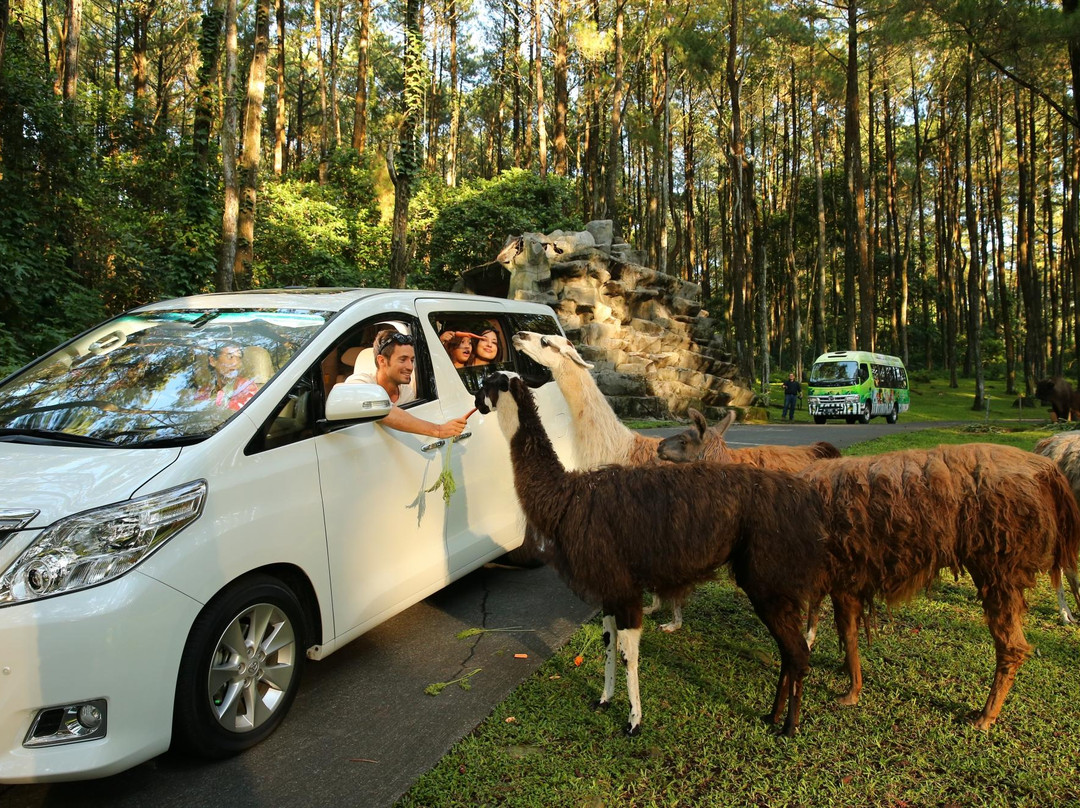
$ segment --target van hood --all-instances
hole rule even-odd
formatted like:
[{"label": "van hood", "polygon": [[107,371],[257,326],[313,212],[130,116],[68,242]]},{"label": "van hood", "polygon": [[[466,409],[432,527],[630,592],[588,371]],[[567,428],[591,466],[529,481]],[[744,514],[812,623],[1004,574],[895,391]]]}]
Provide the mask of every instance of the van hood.
[{"label": "van hood", "polygon": [[41,511],[26,527],[44,527],[65,516],[128,499],[142,485],[176,459],[181,451],[179,447],[135,449],[30,445],[11,442],[0,442],[0,510],[17,509],[31,509]]}]

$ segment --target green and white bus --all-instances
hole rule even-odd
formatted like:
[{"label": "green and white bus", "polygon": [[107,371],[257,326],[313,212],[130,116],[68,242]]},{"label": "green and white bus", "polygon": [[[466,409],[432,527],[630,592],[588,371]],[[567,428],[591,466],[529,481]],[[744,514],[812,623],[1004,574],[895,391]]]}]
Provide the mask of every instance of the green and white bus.
[{"label": "green and white bus", "polygon": [[883,416],[890,425],[896,422],[900,414],[908,410],[910,402],[907,372],[901,359],[894,356],[854,350],[830,352],[818,357],[812,368],[808,385],[808,411],[818,425],[830,418],[845,418],[848,423],[869,423],[873,416]]}]

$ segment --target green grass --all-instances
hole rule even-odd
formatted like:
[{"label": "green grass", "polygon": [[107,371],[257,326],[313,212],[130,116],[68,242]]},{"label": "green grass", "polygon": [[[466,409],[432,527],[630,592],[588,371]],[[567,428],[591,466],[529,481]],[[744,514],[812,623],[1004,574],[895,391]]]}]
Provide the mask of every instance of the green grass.
[{"label": "green grass", "polygon": [[[872,642],[861,641],[865,686],[859,706],[841,708],[835,700],[848,687],[842,657],[827,605],[806,681],[801,732],[793,739],[780,738],[759,719],[768,708],[780,666],[775,644],[743,595],[726,577],[699,589],[685,608],[685,628],[669,636],[647,617],[641,646],[642,736],[629,740],[621,734],[628,713],[623,671],[619,670],[615,704],[606,714],[589,709],[602,687],[603,665],[599,618],[592,620],[401,799],[402,808],[456,806],[621,806],[1039,806],[1080,804],[1080,762],[1073,729],[1080,696],[1080,628],[1058,626],[1055,596],[1044,577],[1030,594],[1025,636],[1037,652],[1023,665],[996,726],[984,734],[964,720],[983,706],[993,673],[994,651],[971,580],[942,577],[924,597],[880,613]],[[971,393],[951,390],[941,381],[922,381],[914,392],[911,419],[968,423],[903,434],[851,446],[844,454],[864,454],[903,448],[975,441],[1006,443],[1028,449],[1052,431],[1043,413],[1023,421],[991,392],[991,422],[970,411]],[[575,667],[573,658],[584,650],[585,663]]]},{"label": "green grass", "polygon": [[[865,688],[858,707],[839,707],[834,699],[847,688],[840,652],[827,607],[805,688],[802,729],[794,739],[780,738],[758,717],[768,709],[779,666],[775,645],[740,591],[725,579],[701,588],[686,606],[686,626],[674,635],[664,634],[647,618],[640,663],[644,718],[642,736],[629,740],[621,734],[628,709],[621,670],[613,708],[604,714],[590,710],[604,679],[599,621],[594,619],[403,797],[400,806],[890,806],[1045,806],[1080,801],[1080,764],[1073,731],[1080,687],[1075,661],[1080,655],[1080,630],[1057,625],[1053,594],[1044,580],[1031,595],[1025,634],[1038,653],[1023,665],[997,725],[988,734],[969,727],[964,717],[982,707],[992,675],[994,652],[972,585],[944,579],[928,595],[880,616],[872,643],[862,642]],[[579,668],[572,659],[592,639],[591,648]]]}]

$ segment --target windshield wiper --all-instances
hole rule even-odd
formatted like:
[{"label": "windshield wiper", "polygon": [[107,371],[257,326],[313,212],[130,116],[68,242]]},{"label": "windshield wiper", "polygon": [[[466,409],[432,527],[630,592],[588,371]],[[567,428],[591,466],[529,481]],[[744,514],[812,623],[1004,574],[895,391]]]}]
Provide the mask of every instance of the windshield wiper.
[{"label": "windshield wiper", "polygon": [[9,439],[31,443],[42,444],[58,443],[117,448],[117,443],[106,439],[51,430],[28,428],[0,428],[0,440]]}]

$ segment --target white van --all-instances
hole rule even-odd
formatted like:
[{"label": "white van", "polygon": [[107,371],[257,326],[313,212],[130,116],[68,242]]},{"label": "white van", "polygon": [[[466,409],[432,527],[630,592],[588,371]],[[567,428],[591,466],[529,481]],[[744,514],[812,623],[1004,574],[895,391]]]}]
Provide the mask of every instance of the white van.
[{"label": "white van", "polygon": [[[374,335],[390,328],[417,353],[407,412],[439,424],[470,411],[480,377],[494,367],[540,376],[548,372],[514,350],[509,337],[520,330],[563,333],[550,307],[497,299],[416,291],[319,289],[216,294],[165,301],[133,310],[79,336],[0,382],[0,784],[101,777],[129,768],[174,746],[222,757],[253,745],[274,731],[294,699],[306,659],[318,659],[477,567],[519,546],[523,536],[507,446],[495,420],[475,413],[454,443],[379,426],[391,405],[382,386],[343,383],[351,374],[373,369]],[[488,365],[456,369],[438,337],[447,330],[495,337],[499,349]],[[569,458],[569,415],[557,386],[549,382],[536,391],[556,448]],[[441,491],[427,492],[439,477],[447,450],[458,490],[445,503]]]}]

